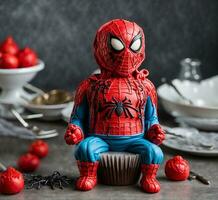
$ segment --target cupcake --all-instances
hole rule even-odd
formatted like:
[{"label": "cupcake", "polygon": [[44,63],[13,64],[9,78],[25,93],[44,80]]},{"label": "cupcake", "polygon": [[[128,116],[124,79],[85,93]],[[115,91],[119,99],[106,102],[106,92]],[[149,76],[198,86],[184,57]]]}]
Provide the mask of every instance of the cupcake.
[{"label": "cupcake", "polygon": [[135,184],[137,183],[140,176],[140,157],[138,154],[134,154],[126,152],[109,152],[105,153],[101,153],[100,160],[98,172],[98,178],[101,183],[108,185],[120,185],[118,186]]}]

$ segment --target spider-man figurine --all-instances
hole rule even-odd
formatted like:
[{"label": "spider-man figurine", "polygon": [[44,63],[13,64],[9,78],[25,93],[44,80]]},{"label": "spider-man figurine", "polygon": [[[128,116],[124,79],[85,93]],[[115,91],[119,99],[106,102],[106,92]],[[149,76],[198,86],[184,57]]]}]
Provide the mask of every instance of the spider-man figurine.
[{"label": "spider-man figurine", "polygon": [[77,144],[75,154],[80,173],[80,176],[76,182],[76,189],[85,191],[90,190],[97,184],[97,171],[99,163],[100,153],[110,151],[125,151],[135,153],[141,155],[141,167],[142,177],[140,183],[143,190],[149,193],[154,193],[159,191],[160,187],[159,183],[156,179],[156,174],[160,164],[164,158],[161,149],[157,146],[161,144],[165,137],[164,132],[160,126],[158,121],[156,107],[157,109],[157,98],[155,89],[152,83],[147,79],[148,71],[146,70],[137,71],[145,57],[145,40],[143,30],[135,23],[120,19],[116,19],[104,24],[97,32],[94,43],[94,54],[97,62],[101,70],[100,74],[91,76],[80,84],[77,90],[75,100],[75,105],[72,114],[65,136],[66,143],[70,145]]}]

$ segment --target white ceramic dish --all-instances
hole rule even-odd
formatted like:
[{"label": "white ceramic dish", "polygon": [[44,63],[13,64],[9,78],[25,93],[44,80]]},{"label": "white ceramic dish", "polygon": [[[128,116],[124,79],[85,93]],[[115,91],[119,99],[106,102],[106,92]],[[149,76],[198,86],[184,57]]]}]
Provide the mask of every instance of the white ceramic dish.
[{"label": "white ceramic dish", "polygon": [[69,122],[72,111],[73,110],[74,102],[72,102],[72,103],[68,105],[65,109],[62,110],[62,119],[66,122],[68,123]]},{"label": "white ceramic dish", "polygon": [[38,72],[44,69],[44,64],[40,59],[38,63],[38,64],[34,66],[26,68],[10,69],[0,69],[0,87],[2,90],[0,94],[0,102],[5,103],[12,103],[16,102],[16,105],[24,101],[21,97],[25,92],[24,93],[23,87],[26,83],[32,80]]},{"label": "white ceramic dish", "polygon": [[[191,128],[187,128],[177,127],[175,128],[169,128],[165,129],[167,134],[168,132],[169,131],[178,136],[167,135],[165,140],[163,143],[163,145],[169,148],[179,151],[185,152],[193,155],[204,156],[218,156],[218,135],[217,133],[207,132],[203,132],[196,130],[198,129]],[[211,145],[214,148],[210,148]]]},{"label": "white ceramic dish", "polygon": [[176,79],[173,82],[182,94],[186,97],[194,102],[194,104],[189,104],[184,101],[176,92],[172,87],[166,84],[161,85],[157,90],[160,99],[163,106],[167,112],[174,116],[186,116],[204,118],[214,118],[214,119],[218,118],[218,76],[214,76],[214,77],[204,80],[199,83],[188,81],[180,81]]}]

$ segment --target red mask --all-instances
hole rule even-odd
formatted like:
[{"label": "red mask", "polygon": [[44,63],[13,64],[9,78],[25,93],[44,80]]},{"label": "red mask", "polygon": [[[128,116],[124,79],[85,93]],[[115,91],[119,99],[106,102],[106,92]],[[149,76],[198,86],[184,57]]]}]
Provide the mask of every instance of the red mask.
[{"label": "red mask", "polygon": [[142,28],[135,23],[120,19],[116,19],[109,22],[101,26],[97,32],[94,43],[94,54],[97,62],[102,70],[105,71],[105,70],[111,72],[115,76],[127,77],[137,70],[145,58],[145,44],[144,34]]}]

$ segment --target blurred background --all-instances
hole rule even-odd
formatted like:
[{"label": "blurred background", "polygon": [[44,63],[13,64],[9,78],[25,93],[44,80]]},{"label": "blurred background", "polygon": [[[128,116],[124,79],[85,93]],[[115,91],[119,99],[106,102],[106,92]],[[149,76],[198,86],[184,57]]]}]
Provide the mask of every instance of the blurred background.
[{"label": "blurred background", "polygon": [[[75,166],[76,162],[71,159],[73,149],[64,144],[63,136],[70,118],[74,104],[72,93],[78,84],[98,68],[93,55],[92,48],[93,42],[97,29],[103,24],[110,20],[118,18],[134,21],[144,29],[146,40],[146,59],[141,67],[150,70],[149,78],[156,86],[161,105],[158,112],[161,125],[166,132],[166,140],[162,143],[166,161],[176,155],[183,155],[190,163],[192,172],[190,178],[194,178],[206,185],[211,181],[213,185],[204,187],[195,181],[190,182],[184,181],[177,186],[174,182],[167,181],[164,174],[164,166],[160,172],[162,192],[156,199],[175,199],[180,196],[184,199],[217,199],[218,173],[218,35],[218,0],[110,0],[0,0],[0,172],[6,166],[16,166],[25,173],[25,170],[20,163],[16,164],[18,159],[25,155],[30,144],[29,140],[48,139],[50,156],[42,161],[39,169],[35,168],[37,173],[47,177],[54,169],[74,177],[78,175]],[[68,191],[52,190],[48,187],[39,195],[39,190],[25,190],[21,196],[16,195],[14,199],[59,199],[77,197],[82,200],[81,193],[72,193],[72,186]],[[124,199],[128,194],[128,199],[146,199],[133,189],[104,189],[100,188],[90,195],[90,199],[107,198]],[[45,64],[45,69],[31,49],[35,50],[40,58]],[[19,51],[15,43],[19,44],[20,49],[30,47],[29,51]],[[24,61],[29,59],[32,52],[31,64],[24,64]],[[127,167],[126,172],[134,171],[131,164],[131,170]],[[85,117],[81,123],[90,122]],[[0,193],[0,199],[7,200],[6,196],[2,197]],[[213,77],[202,82],[201,80],[209,77]],[[15,49],[15,53],[7,52]],[[165,83],[161,84],[164,76]],[[31,85],[27,84],[31,78]],[[180,162],[177,166],[184,166]],[[30,156],[28,162],[32,162]]]},{"label": "blurred background", "polygon": [[150,79],[154,82],[156,86],[160,85],[160,80],[162,76],[166,76],[170,79],[176,77],[180,68],[179,62],[182,58],[189,57],[199,58],[202,62],[201,70],[204,78],[218,73],[217,59],[218,45],[218,17],[217,13],[218,7],[218,0],[212,0],[208,1],[202,0],[170,0],[166,1],[156,0],[131,0],[127,1],[123,0],[107,0],[103,1],[99,0],[92,1],[84,0],[36,0],[1,0],[0,5],[0,41],[4,40],[8,35],[12,35],[21,47],[29,46],[35,50],[46,65],[45,70],[41,71],[32,82],[35,85],[44,89],[63,88],[73,90],[81,80],[87,77],[97,66],[92,53],[92,45],[96,31],[101,25],[109,20],[116,18],[122,18],[134,21],[143,27],[147,40],[146,44],[147,58],[141,68],[146,68],[150,70]]}]

